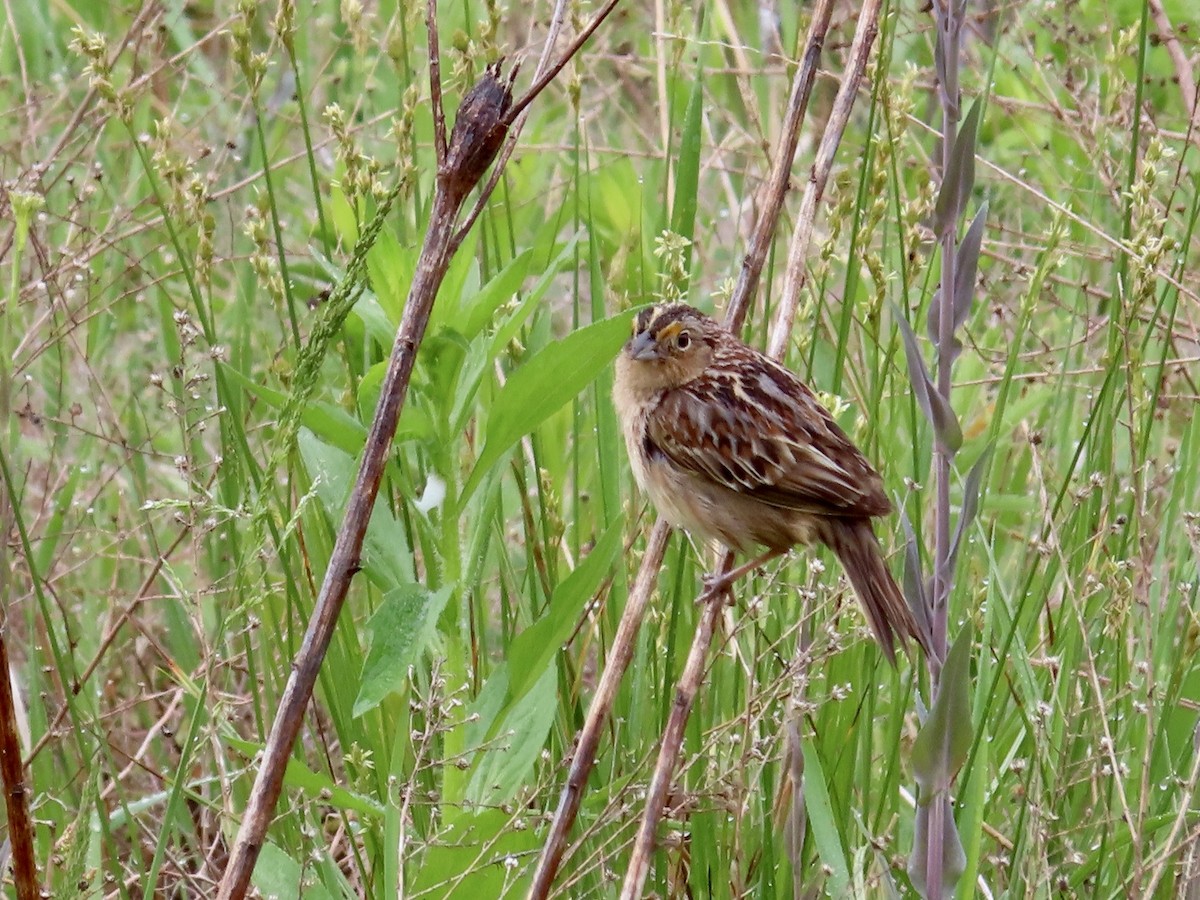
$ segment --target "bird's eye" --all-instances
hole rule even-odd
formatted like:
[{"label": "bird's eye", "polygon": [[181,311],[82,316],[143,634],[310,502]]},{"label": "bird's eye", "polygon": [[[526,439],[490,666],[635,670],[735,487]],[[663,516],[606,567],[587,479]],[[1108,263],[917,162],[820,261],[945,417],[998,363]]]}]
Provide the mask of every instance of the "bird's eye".
[{"label": "bird's eye", "polygon": [[678,334],[675,342],[678,349],[685,350],[690,346],[690,336],[688,332],[683,331]]}]

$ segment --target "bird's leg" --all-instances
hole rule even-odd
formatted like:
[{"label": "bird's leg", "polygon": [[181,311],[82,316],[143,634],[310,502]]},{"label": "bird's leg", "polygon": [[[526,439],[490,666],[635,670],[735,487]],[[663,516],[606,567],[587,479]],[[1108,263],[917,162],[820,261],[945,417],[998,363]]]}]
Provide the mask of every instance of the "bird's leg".
[{"label": "bird's leg", "polygon": [[[712,599],[721,594],[727,593],[730,586],[743,576],[773,559],[786,553],[786,550],[771,550],[753,559],[722,574],[706,573],[703,577],[704,590],[700,596],[699,600],[704,601]],[[726,565],[732,561],[733,555],[732,551],[726,555]]]}]

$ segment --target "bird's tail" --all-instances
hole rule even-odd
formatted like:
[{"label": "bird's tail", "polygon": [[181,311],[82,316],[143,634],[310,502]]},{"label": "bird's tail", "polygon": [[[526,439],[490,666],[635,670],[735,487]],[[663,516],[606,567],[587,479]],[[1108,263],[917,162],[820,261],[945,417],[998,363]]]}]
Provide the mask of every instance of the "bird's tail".
[{"label": "bird's tail", "polygon": [[871,628],[889,661],[895,666],[895,648],[898,637],[901,644],[912,638],[929,654],[929,642],[924,630],[917,623],[900,589],[888,570],[869,518],[828,518],[821,521],[818,533],[821,541],[829,547],[839,559],[862,605]]}]

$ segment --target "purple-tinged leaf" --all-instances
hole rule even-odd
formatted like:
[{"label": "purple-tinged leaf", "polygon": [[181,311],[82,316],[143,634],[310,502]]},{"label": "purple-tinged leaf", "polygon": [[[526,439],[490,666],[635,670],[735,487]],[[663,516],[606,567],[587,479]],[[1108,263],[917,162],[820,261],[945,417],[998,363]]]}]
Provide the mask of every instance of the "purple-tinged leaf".
[{"label": "purple-tinged leaf", "polygon": [[[953,320],[949,357],[950,362],[957,358],[964,346],[956,335],[969,316],[973,298],[982,238],[988,207],[986,202],[980,209],[956,251],[955,282]],[[940,285],[932,299],[927,317],[927,334],[939,351],[939,359],[942,359],[940,326],[943,309],[943,295]]]},{"label": "purple-tinged leaf", "polygon": [[955,227],[974,185],[974,162],[978,120],[980,104],[977,99],[963,121],[953,145],[948,167],[943,174],[943,179],[936,202],[932,226],[934,231],[939,237],[949,232]]},{"label": "purple-tinged leaf", "polygon": [[954,295],[954,312],[953,325],[955,332],[963,325],[968,316],[973,298],[982,238],[989,204],[983,203],[958,247],[956,255],[956,271]]},{"label": "purple-tinged leaf", "polygon": [[947,72],[945,58],[946,54],[945,49],[946,44],[943,37],[943,32],[939,16],[938,26],[936,32],[934,54],[935,70],[938,88],[944,104],[948,97]]},{"label": "purple-tinged leaf", "polygon": [[897,496],[895,506],[899,511],[902,527],[905,533],[905,562],[903,580],[903,592],[915,620],[927,639],[927,645],[932,645],[931,637],[932,633],[930,616],[931,610],[929,595],[925,588],[925,580],[921,569],[920,554],[920,545],[911,522],[903,505]]},{"label": "purple-tinged leaf", "polygon": [[934,385],[922,358],[916,337],[907,321],[899,311],[894,308],[894,314],[903,338],[911,385],[918,403],[934,430],[935,436],[942,447],[952,455],[962,446],[962,432],[956,416],[947,399],[943,397]]},{"label": "purple-tinged leaf", "polygon": [[989,443],[980,457],[972,467],[964,484],[962,506],[949,552],[947,565],[948,573],[952,575],[956,569],[958,554],[967,531],[976,517],[983,474],[986,470],[995,444]]},{"label": "purple-tinged leaf", "polygon": [[[941,342],[940,328],[942,301],[942,296],[940,286],[935,292],[931,301],[926,319],[927,333],[931,342],[937,347]],[[964,346],[952,333],[951,340],[951,350],[950,357],[952,362],[960,353]]]},{"label": "purple-tinged leaf", "polygon": [[940,677],[938,694],[934,699],[927,718],[913,744],[911,756],[914,774],[920,790],[919,803],[923,807],[948,789],[956,774],[967,758],[973,739],[969,697],[972,627],[965,623],[947,657]]},{"label": "purple-tinged leaf", "polygon": [[930,891],[930,878],[927,869],[928,863],[931,807],[921,805],[917,808],[914,826],[914,843],[907,870],[912,885],[922,897],[946,900],[955,896],[954,889],[966,868],[967,860],[953,815],[948,797],[942,797],[939,801],[943,807],[942,830],[942,871],[940,875],[940,891]]}]

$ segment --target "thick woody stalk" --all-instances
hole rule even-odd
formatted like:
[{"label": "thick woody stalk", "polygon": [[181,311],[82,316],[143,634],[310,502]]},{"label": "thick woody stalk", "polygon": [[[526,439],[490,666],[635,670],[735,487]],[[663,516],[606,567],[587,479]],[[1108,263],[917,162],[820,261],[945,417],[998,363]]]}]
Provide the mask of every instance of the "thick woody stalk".
[{"label": "thick woody stalk", "polygon": [[[497,183],[501,166],[510,154],[520,127],[518,116],[560,70],[619,2],[610,0],[552,64],[549,60],[556,32],[548,39],[534,86],[514,105],[510,79],[501,82],[498,64],[491,66],[461,102],[451,135],[447,141],[442,106],[436,20],[436,0],[429,0],[426,17],[438,171],[430,221],[381,389],[380,400],[364,450],[363,458],[305,638],[296,658],[265,747],[262,762],[217,896],[222,900],[239,900],[244,897],[282,786],[288,756],[295,741],[338,616],[359,563],[361,549],[416,358],[438,290],[454,254]],[[466,198],[494,162],[497,167],[463,226],[457,226]]]},{"label": "thick woody stalk", "polygon": [[[507,131],[511,94],[509,86],[500,82],[497,68],[491,68],[462,101],[448,147],[439,136],[439,166],[430,222],[381,389],[379,404],[364,449],[363,459],[312,616],[273,721],[257,776],[217,896],[225,900],[244,897],[281,790],[288,756],[300,730],[306,708],[353,576],[358,572],[361,549],[415,361],[437,293],[452,256],[455,224],[465,199],[491,163]],[[436,6],[429,4],[430,57],[436,58]],[[445,135],[440,106],[434,107],[438,135]]]}]

